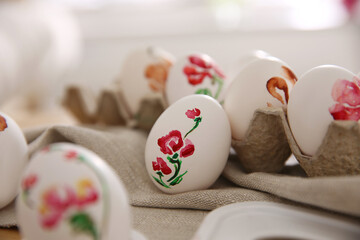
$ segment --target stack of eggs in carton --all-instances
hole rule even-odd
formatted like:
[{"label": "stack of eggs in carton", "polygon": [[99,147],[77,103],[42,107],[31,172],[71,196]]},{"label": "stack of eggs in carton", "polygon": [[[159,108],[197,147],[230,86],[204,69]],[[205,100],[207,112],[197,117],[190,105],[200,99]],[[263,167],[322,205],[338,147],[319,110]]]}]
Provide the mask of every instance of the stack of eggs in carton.
[{"label": "stack of eggs in carton", "polygon": [[[119,114],[123,113],[123,123],[150,131],[145,152],[145,163],[150,177],[156,186],[168,193],[175,193],[206,188],[212,185],[220,175],[226,163],[231,145],[235,151],[242,166],[248,172],[260,171],[267,172],[277,172],[281,171],[292,152],[308,176],[359,174],[360,151],[358,121],[360,117],[360,79],[344,68],[331,65],[326,65],[313,68],[298,78],[286,63],[261,51],[256,51],[243,58],[230,73],[230,79],[210,56],[200,53],[194,53],[175,59],[169,52],[151,47],[132,52],[125,60],[113,99],[117,99],[117,107]],[[98,108],[106,108],[100,100]]]},{"label": "stack of eggs in carton", "polygon": [[[169,53],[161,49],[150,47],[132,52],[125,60],[112,101],[122,119],[121,124],[150,130],[145,153],[146,167],[153,182],[163,191],[173,193],[206,188],[215,182],[225,166],[231,145],[233,147],[243,168],[247,171],[280,172],[292,152],[308,176],[355,174],[359,173],[359,157],[360,149],[358,128],[360,97],[360,80],[352,73],[341,67],[327,65],[314,68],[298,78],[286,63],[261,51],[254,52],[241,61],[241,67],[234,68],[229,78],[209,55],[198,53],[192,53],[176,59]],[[99,118],[109,111],[101,111],[111,106],[100,101],[98,107],[100,114],[94,114]],[[67,106],[76,113],[75,109],[69,103]]]},{"label": "stack of eggs in carton", "polygon": [[[346,69],[336,66],[326,65],[313,68],[298,79],[290,67],[284,62],[267,54],[254,52],[232,78],[228,79],[225,74],[212,58],[205,54],[195,53],[184,56],[172,62],[165,60],[168,71],[160,81],[149,78],[146,70],[140,72],[144,73],[142,84],[148,84],[148,89],[161,89],[158,100],[163,103],[164,110],[154,123],[148,137],[145,153],[145,163],[150,177],[157,187],[166,193],[176,193],[207,188],[213,184],[220,175],[226,163],[232,145],[243,168],[248,172],[260,171],[267,172],[277,172],[281,171],[292,152],[308,176],[359,174],[359,162],[360,150],[358,125],[360,98],[360,80]],[[124,100],[131,102],[133,94]],[[159,87],[154,87],[154,83],[161,83]],[[140,81],[133,79],[140,87]],[[128,90],[123,88],[124,93]]]}]

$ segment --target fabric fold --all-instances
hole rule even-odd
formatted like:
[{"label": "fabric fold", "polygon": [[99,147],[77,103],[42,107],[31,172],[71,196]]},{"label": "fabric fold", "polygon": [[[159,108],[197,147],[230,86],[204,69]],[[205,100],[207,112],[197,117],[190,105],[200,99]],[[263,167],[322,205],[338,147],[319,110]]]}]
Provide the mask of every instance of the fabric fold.
[{"label": "fabric fold", "polygon": [[[235,155],[231,155],[222,175],[210,189],[171,195],[161,192],[152,182],[147,173],[144,162],[144,154],[147,135],[144,131],[131,129],[123,127],[101,127],[77,126],[54,126],[49,128],[28,130],[25,133],[30,149],[30,155],[46,145],[55,142],[71,142],[87,148],[99,155],[115,170],[127,189],[134,216],[134,226],[145,232],[149,231],[148,226],[153,226],[151,215],[160,223],[164,223],[178,214],[185,219],[186,213],[198,221],[202,219],[208,211],[231,203],[249,201],[267,201],[320,209],[329,212],[334,212],[359,220],[360,214],[360,192],[358,187],[360,183],[360,176],[325,177],[311,178],[305,177],[304,173],[298,166],[286,168],[282,173],[276,174],[263,173],[259,172],[249,174],[244,171],[238,162]],[[15,226],[14,205],[9,206],[0,210],[0,226],[4,227]],[[164,229],[160,232],[164,236],[157,239],[166,239],[177,230]],[[190,226],[191,218],[189,224],[182,227],[182,230],[187,230],[186,237],[195,231],[194,224]],[[161,219],[155,217],[160,213],[165,216]],[[145,211],[146,218],[140,218]],[[180,237],[176,239],[189,239]],[[172,213],[168,216],[164,213]]]}]

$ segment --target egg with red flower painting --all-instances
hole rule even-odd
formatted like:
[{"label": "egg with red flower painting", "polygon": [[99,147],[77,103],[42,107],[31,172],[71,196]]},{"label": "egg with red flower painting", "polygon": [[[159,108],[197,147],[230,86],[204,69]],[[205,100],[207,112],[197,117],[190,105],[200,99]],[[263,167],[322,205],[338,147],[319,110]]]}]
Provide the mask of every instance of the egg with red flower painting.
[{"label": "egg with red flower painting", "polygon": [[360,118],[360,78],[346,69],[338,66],[330,65],[326,65],[316,67],[303,74],[293,89],[289,102],[287,111],[288,115],[288,121],[293,135],[298,145],[304,154],[310,156],[315,155],[325,136],[329,125],[334,120],[345,120],[358,121]]},{"label": "egg with red flower painting", "polygon": [[0,112],[0,180],[0,209],[4,207],[14,200],[13,199],[16,197],[18,187],[18,183],[22,172],[26,164],[28,159],[27,154],[28,149],[26,140],[20,128],[14,120],[9,116],[5,114]]},{"label": "egg with red flower painting", "polygon": [[99,156],[87,149],[70,143],[55,143],[44,148],[33,155],[21,179],[20,192],[16,204],[16,214],[21,234],[27,240],[49,239],[58,240],[93,239],[117,239],[120,235],[124,239],[130,239],[130,209],[125,188],[116,174]]},{"label": "egg with red flower painting", "polygon": [[147,140],[145,151],[145,164],[151,181],[161,190],[167,193],[177,193],[195,190],[205,189],[211,186],[220,175],[224,168],[229,154],[231,139],[230,125],[226,113],[218,102],[214,99],[205,95],[191,95],[180,99],[163,112],[156,122],[151,130]]},{"label": "egg with red flower painting", "polygon": [[220,102],[223,100],[225,90],[229,83],[223,71],[211,57],[205,54],[197,53],[193,53],[180,58],[177,61],[170,70],[169,73],[166,85],[166,94],[168,105],[172,104],[181,98],[193,94],[204,94],[212,97]]}]

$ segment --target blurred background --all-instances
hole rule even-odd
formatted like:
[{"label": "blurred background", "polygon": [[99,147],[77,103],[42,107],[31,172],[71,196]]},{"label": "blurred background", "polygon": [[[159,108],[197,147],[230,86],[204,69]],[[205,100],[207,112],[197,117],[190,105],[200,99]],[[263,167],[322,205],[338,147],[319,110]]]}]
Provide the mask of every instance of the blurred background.
[{"label": "blurred background", "polygon": [[161,47],[177,57],[194,51],[206,53],[213,57],[224,70],[230,69],[247,56],[252,50],[261,49],[286,62],[292,67],[298,76],[313,67],[325,64],[337,64],[356,73],[360,72],[360,5],[358,0],[6,0],[0,0],[0,109],[13,109],[16,104],[9,104],[14,98],[25,97],[26,106],[48,107],[59,102],[66,84],[84,84],[96,93],[116,79],[127,54],[137,48],[151,45]]}]

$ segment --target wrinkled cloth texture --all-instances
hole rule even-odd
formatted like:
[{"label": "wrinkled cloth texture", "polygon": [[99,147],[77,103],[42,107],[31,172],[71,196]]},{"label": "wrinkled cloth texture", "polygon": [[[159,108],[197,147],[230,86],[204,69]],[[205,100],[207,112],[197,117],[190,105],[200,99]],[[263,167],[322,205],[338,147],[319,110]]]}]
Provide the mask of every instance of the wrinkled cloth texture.
[{"label": "wrinkled cloth texture", "polygon": [[[93,151],[103,159],[115,170],[127,189],[133,216],[133,228],[143,234],[149,239],[191,239],[203,219],[210,211],[222,206],[237,202],[254,201],[261,201],[274,202],[298,206],[302,208],[311,208],[317,211],[333,214],[342,218],[358,221],[360,217],[360,176],[325,177],[307,178],[299,166],[286,167],[280,174],[273,174],[257,172],[253,173],[246,173],[239,164],[235,155],[229,155],[228,162],[221,176],[210,189],[170,195],[161,192],[152,182],[147,173],[144,162],[144,153],[147,134],[143,131],[120,127],[54,126],[46,129],[32,129],[25,132],[31,154],[48,144],[56,142],[70,142],[81,145]],[[16,226],[14,203],[0,210],[0,226],[5,227]]]}]

